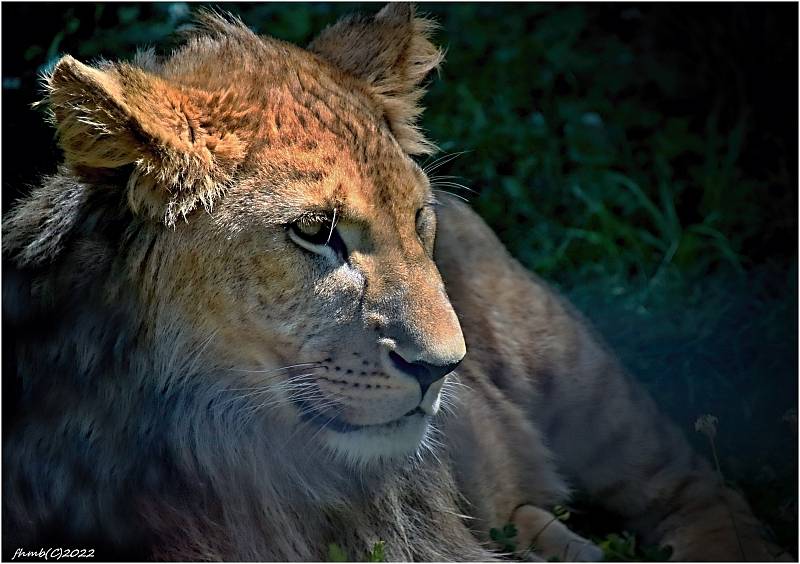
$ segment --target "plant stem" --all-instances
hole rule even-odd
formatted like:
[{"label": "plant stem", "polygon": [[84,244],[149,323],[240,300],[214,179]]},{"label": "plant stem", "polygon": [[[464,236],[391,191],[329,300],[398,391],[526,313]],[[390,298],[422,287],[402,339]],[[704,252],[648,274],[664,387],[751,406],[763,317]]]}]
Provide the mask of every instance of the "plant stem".
[{"label": "plant stem", "polygon": [[709,436],[709,440],[719,479],[722,490],[722,500],[725,505],[731,520],[742,560],[746,560],[745,552],[743,547],[734,515],[725,495],[725,483],[724,476],[722,472],[716,447],[713,437]]}]

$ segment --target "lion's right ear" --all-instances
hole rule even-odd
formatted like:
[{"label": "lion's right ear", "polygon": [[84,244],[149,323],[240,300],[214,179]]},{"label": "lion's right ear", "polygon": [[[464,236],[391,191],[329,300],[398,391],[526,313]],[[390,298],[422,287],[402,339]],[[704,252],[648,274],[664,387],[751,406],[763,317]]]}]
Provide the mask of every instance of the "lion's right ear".
[{"label": "lion's right ear", "polygon": [[340,69],[365,81],[372,89],[382,103],[385,117],[401,146],[410,154],[429,154],[436,148],[425,139],[417,124],[422,109],[418,103],[425,92],[422,83],[429,72],[438,67],[443,58],[443,52],[431,42],[430,38],[436,26],[433,21],[416,15],[413,3],[389,3],[372,17],[356,15],[346,17],[326,29],[310,43],[309,50],[321,56]]},{"label": "lion's right ear", "polygon": [[128,64],[108,64],[96,69],[86,65],[65,55],[47,78],[48,101],[57,129],[58,138],[69,166],[86,169],[112,169],[128,165],[134,166],[128,197],[134,209],[145,208],[172,224],[179,215],[185,215],[200,203],[209,205],[229,180],[245,153],[245,141],[226,125],[224,112],[220,112],[221,96],[173,85],[160,77]]}]

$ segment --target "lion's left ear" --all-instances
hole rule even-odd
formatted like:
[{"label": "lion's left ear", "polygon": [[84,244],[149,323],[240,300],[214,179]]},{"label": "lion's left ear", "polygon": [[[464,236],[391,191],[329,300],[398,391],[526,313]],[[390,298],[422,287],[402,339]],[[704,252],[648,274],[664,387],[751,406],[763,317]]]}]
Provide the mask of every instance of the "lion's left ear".
[{"label": "lion's left ear", "polygon": [[108,64],[95,68],[65,55],[46,78],[47,100],[58,130],[59,143],[64,151],[66,163],[76,170],[112,170],[127,166],[133,166],[127,188],[128,200],[132,208],[163,219],[169,225],[202,204],[207,207],[220,195],[243,159],[246,149],[245,128],[239,126],[247,112],[238,111],[227,92],[209,93],[169,83],[161,77],[126,63]]},{"label": "lion's left ear", "polygon": [[422,111],[419,102],[425,91],[421,83],[428,73],[439,65],[444,57],[442,51],[430,42],[430,37],[436,26],[433,21],[415,16],[414,5],[406,3],[389,3],[374,16],[350,16],[325,29],[309,46],[309,50],[321,56],[341,69],[366,81],[372,88],[383,104],[385,117],[398,141],[408,154],[427,154],[434,150],[433,145],[427,141],[417,127],[417,120]]}]

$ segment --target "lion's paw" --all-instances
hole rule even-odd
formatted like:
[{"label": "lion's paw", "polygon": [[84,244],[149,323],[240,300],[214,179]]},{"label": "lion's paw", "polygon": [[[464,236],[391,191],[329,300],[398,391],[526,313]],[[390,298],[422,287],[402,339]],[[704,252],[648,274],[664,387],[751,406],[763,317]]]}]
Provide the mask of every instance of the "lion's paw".
[{"label": "lion's paw", "polygon": [[525,505],[517,508],[511,519],[517,530],[518,547],[531,547],[522,555],[526,560],[535,561],[557,559],[561,561],[584,562],[594,562],[603,560],[603,552],[597,545],[573,532],[560,521],[556,516],[549,512],[532,505]]}]

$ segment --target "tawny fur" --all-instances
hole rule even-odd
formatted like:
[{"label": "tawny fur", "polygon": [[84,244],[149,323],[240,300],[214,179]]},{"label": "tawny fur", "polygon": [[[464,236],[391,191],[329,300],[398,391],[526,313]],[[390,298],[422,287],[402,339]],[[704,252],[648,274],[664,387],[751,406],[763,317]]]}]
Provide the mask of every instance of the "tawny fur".
[{"label": "tawny fur", "polygon": [[[348,18],[324,31],[307,50],[253,33],[237,20],[204,14],[182,48],[163,61],[144,51],[132,62],[90,67],[65,56],[47,79],[48,99],[64,154],[64,165],[6,216],[3,226],[4,318],[17,340],[14,356],[21,397],[3,446],[4,547],[101,546],[104,556],[200,560],[323,560],[332,541],[358,559],[381,539],[391,560],[492,560],[489,530],[516,518],[530,532],[553,504],[568,502],[571,490],[581,490],[621,516],[649,542],[672,544],[674,559],[766,559],[774,556],[742,496],[725,487],[620,366],[567,303],[513,260],[482,221],[467,206],[448,200],[435,203],[426,176],[409,156],[432,150],[417,127],[423,79],[443,57],[429,39],[434,25],[405,5],[389,5],[374,16]],[[335,402],[347,421],[373,429],[400,419],[422,396],[415,381],[386,369],[382,345],[433,364],[460,360],[465,343],[469,354],[442,391],[450,413],[435,415],[416,452],[401,456],[392,451],[393,431],[350,445],[346,434],[305,423],[285,394],[300,377],[302,397]],[[290,240],[287,224],[333,211],[349,253],[346,261],[304,251]],[[576,537],[560,524],[553,542]]]}]

